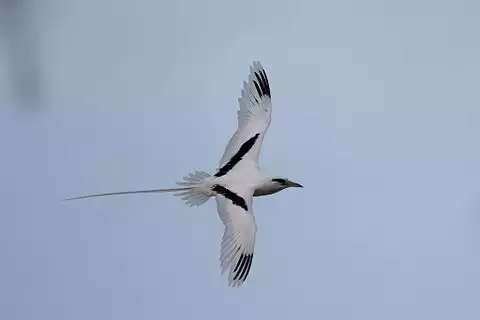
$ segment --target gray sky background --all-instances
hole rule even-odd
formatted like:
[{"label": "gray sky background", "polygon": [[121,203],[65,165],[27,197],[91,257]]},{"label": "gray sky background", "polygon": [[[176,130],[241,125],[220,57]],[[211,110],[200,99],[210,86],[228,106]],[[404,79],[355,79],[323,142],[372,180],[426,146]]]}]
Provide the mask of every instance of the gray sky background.
[{"label": "gray sky background", "polygon": [[[480,319],[480,270],[480,100],[478,90],[480,80],[479,1],[334,1],[328,2],[308,1],[109,1],[105,0],[49,1],[34,14],[46,104],[36,112],[23,112],[12,103],[5,50],[0,46],[0,319],[118,319],[327,319],[331,320]],[[260,60],[269,74],[273,98],[273,120],[263,146],[262,165],[275,174],[282,174],[305,185],[304,190],[290,190],[254,201],[258,232],[254,262],[247,283],[239,289],[228,288],[226,277],[220,275],[218,256],[223,229],[213,200],[201,207],[190,208],[171,195],[140,195],[61,203],[61,198],[99,192],[168,187],[195,168],[213,172],[236,125],[237,99],[252,60]]]}]

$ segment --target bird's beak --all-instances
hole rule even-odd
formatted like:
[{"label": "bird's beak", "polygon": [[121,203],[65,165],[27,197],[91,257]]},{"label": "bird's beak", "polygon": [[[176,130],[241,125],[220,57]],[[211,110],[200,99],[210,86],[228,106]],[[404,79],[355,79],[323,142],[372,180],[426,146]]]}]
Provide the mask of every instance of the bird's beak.
[{"label": "bird's beak", "polygon": [[296,187],[303,188],[303,184],[302,186],[301,184],[291,181],[288,182],[289,187]]}]

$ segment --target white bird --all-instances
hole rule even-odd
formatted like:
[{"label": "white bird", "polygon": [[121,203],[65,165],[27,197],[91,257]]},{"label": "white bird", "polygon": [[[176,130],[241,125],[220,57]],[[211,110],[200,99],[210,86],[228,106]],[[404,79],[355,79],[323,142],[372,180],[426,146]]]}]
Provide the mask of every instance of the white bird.
[{"label": "white bird", "polygon": [[228,142],[226,149],[213,176],[206,172],[196,170],[184,178],[182,182],[178,182],[179,188],[117,192],[96,194],[66,199],[68,200],[120,194],[173,192],[182,199],[190,206],[198,206],[203,204],[212,197],[216,198],[217,210],[225,228],[221,243],[220,261],[222,274],[229,268],[228,282],[230,286],[241,286],[247,278],[252,264],[257,227],[252,208],[253,197],[273,194],[289,187],[304,187],[284,177],[272,176],[262,171],[259,166],[259,159],[260,149],[266,132],[271,122],[272,107],[270,85],[265,71],[260,62],[255,61],[250,67],[248,82],[244,81],[241,96],[238,100],[239,108],[237,114],[238,126],[236,131]]}]

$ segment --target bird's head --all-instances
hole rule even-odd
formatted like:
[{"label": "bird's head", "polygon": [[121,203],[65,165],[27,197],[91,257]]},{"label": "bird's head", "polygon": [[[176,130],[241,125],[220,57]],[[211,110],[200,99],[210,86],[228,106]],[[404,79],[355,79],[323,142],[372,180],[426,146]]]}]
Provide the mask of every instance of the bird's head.
[{"label": "bird's head", "polygon": [[271,179],[272,183],[273,183],[282,189],[285,189],[291,187],[297,187],[302,188],[304,187],[300,184],[292,181],[286,178],[282,178],[276,177]]},{"label": "bird's head", "polygon": [[303,188],[303,186],[298,183],[289,180],[289,179],[281,177],[272,177],[263,182],[263,184],[257,187],[254,193],[254,196],[260,196],[269,195],[273,194],[290,187],[298,187]]}]

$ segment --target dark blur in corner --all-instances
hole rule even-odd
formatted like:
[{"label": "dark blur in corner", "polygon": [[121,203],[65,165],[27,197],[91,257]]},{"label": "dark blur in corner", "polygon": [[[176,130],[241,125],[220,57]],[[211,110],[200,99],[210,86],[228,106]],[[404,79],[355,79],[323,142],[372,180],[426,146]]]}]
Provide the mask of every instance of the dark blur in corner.
[{"label": "dark blur in corner", "polygon": [[0,105],[17,107],[25,111],[38,111],[44,109],[46,105],[45,77],[42,59],[42,41],[44,36],[40,16],[44,12],[38,5],[46,2],[42,1],[28,0],[0,0],[0,77],[5,80],[0,82],[0,91],[2,95],[0,99]]}]

